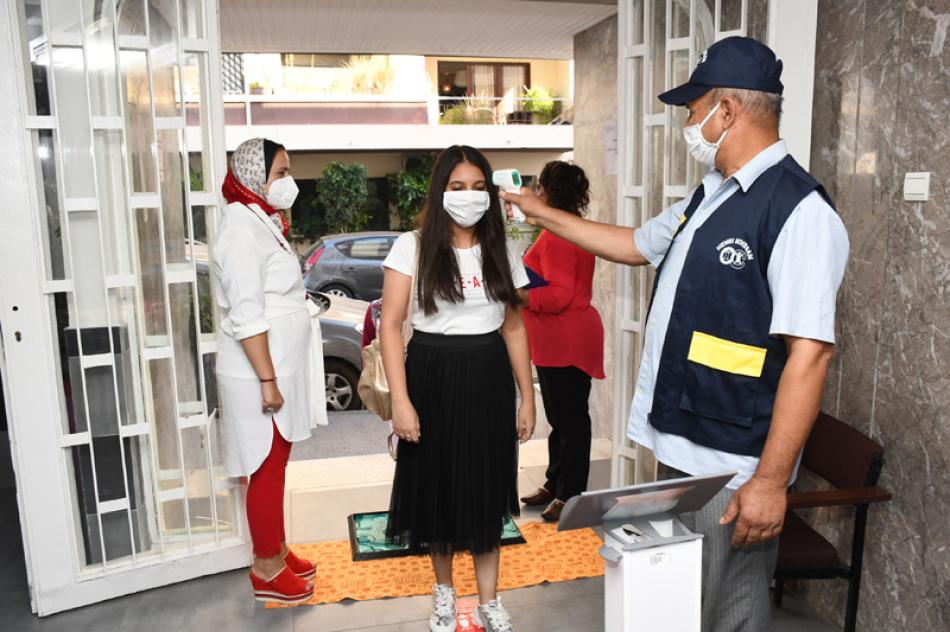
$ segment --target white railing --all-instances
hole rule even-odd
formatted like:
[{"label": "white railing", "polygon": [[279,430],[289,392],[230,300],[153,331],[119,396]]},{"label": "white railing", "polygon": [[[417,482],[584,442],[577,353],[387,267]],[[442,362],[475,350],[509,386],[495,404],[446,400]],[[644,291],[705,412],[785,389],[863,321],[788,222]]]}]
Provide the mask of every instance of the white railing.
[{"label": "white railing", "polygon": [[572,120],[572,100],[562,98],[492,97],[447,97],[431,95],[420,97],[405,97],[385,95],[346,95],[264,94],[224,95],[226,122],[228,126],[323,124],[399,124],[416,125],[463,124],[497,125],[518,124],[570,124]]}]

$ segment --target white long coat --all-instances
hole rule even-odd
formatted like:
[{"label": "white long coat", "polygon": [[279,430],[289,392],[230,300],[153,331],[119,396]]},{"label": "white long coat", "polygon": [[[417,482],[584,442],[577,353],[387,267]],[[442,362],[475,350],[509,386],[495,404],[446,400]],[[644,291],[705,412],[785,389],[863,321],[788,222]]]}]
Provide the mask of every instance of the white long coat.
[{"label": "white long coat", "polygon": [[[258,206],[233,203],[224,208],[213,251],[213,260],[216,279],[215,297],[222,314],[216,370],[222,417],[225,433],[226,466],[229,476],[249,476],[259,468],[270,451],[273,435],[271,415],[280,434],[288,441],[295,442],[309,438],[313,424],[326,425],[321,335],[315,306],[307,299],[298,259],[278,228]],[[261,391],[259,379],[239,341],[266,331],[278,386],[285,400],[281,410],[272,414],[262,412]]]}]

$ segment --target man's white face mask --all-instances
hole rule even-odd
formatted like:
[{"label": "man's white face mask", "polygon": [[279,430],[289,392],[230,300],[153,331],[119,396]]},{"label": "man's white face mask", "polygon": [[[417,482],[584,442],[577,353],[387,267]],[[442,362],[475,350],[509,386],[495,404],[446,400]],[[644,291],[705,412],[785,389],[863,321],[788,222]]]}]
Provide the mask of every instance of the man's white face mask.
[{"label": "man's white face mask", "polygon": [[722,103],[718,103],[710,111],[701,123],[688,126],[683,128],[683,134],[690,155],[699,163],[708,167],[715,167],[715,159],[721,144],[729,131],[725,129],[722,134],[715,143],[706,140],[702,133],[702,128],[719,108]]}]

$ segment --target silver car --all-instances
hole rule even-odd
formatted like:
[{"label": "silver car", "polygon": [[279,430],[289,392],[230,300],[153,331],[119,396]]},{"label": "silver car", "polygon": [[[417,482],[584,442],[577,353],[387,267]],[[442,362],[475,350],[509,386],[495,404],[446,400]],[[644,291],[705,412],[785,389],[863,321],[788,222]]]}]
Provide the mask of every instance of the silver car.
[{"label": "silver car", "polygon": [[315,292],[370,301],[380,298],[382,292],[383,272],[381,265],[400,233],[393,231],[375,231],[326,236],[319,238],[301,258],[302,270],[308,292]]},{"label": "silver car", "polygon": [[312,299],[321,304],[324,310],[320,315],[326,384],[326,398],[328,411],[358,410],[362,405],[357,392],[357,386],[361,369],[361,347],[363,324],[369,302],[327,294],[317,293],[311,295]]}]

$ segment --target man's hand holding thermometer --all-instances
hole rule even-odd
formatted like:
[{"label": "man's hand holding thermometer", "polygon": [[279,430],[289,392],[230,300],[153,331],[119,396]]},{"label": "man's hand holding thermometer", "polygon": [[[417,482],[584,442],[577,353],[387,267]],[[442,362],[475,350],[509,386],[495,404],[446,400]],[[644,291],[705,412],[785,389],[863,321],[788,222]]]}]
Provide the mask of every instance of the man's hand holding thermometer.
[{"label": "man's hand holding thermometer", "polygon": [[518,221],[532,225],[544,226],[544,220],[553,210],[545,204],[543,200],[527,187],[513,190],[501,187],[499,195],[507,212],[507,216],[514,221]]},{"label": "man's hand holding thermometer", "polygon": [[[522,179],[520,173],[517,169],[507,169],[503,170],[497,170],[492,173],[492,183],[499,188],[501,192],[519,194],[522,189]],[[521,211],[518,204],[506,204],[508,218],[517,223],[525,223],[526,217]]]}]

